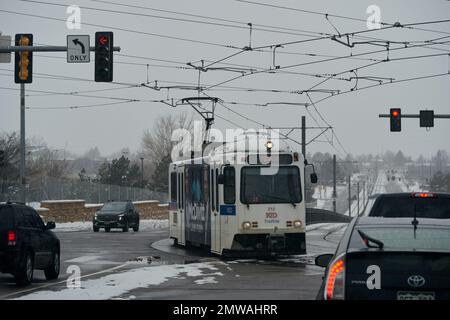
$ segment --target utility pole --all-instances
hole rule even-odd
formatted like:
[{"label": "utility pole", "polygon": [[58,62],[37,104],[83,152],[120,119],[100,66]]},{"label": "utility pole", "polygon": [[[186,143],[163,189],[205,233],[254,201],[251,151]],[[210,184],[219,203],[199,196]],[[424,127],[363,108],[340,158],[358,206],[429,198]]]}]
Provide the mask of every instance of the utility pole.
[{"label": "utility pole", "polygon": [[144,158],[142,157],[140,158],[141,162],[141,188],[145,187],[144,186],[144,169],[143,162]]},{"label": "utility pole", "polygon": [[360,191],[360,183],[358,180],[357,185],[357,208],[358,206],[357,213],[359,217],[360,214],[360,193],[359,195]]},{"label": "utility pole", "polygon": [[365,207],[365,204],[367,200],[367,187],[366,180],[364,180],[363,183],[363,207]]},{"label": "utility pole", "polygon": [[336,213],[336,200],[337,196],[336,185],[336,154],[334,154],[333,157],[333,196],[332,194],[333,200],[333,211],[335,215]]},{"label": "utility pole", "polygon": [[21,194],[21,200],[24,204],[26,201],[26,182],[25,173],[26,159],[25,130],[25,84],[21,82],[20,87],[20,172]]},{"label": "utility pole", "polygon": [[306,117],[304,116],[302,116],[302,153],[305,160],[306,158]]},{"label": "utility pole", "polygon": [[349,174],[348,179],[348,200],[349,212],[349,216],[351,216],[351,177]]}]

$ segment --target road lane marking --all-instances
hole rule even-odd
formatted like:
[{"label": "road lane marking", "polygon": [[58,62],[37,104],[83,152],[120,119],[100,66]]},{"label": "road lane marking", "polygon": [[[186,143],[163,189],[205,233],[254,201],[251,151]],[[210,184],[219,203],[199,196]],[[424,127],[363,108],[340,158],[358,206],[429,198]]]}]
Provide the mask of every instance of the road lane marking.
[{"label": "road lane marking", "polygon": [[93,260],[96,260],[101,257],[99,256],[91,256],[87,255],[85,256],[81,256],[73,259],[67,260],[65,260],[65,262],[74,263],[84,263],[89,262]]},{"label": "road lane marking", "polygon": [[[14,292],[6,295],[0,296],[1,301],[2,300],[13,296],[31,292],[45,288],[51,287],[54,286],[68,282],[67,281],[67,279],[61,281],[53,283],[50,283],[36,287],[31,288]],[[81,279],[113,271],[124,267],[130,264],[128,262],[117,266],[107,269],[93,273],[82,276],[79,278]]]}]

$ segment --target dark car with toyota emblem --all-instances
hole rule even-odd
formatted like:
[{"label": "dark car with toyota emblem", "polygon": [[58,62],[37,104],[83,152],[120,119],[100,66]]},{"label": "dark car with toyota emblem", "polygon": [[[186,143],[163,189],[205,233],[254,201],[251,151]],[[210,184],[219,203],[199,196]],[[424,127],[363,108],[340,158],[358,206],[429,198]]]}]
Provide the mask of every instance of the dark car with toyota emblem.
[{"label": "dark car with toyota emblem", "polygon": [[334,254],[324,254],[316,257],[316,265],[326,268],[323,282],[316,299],[383,300],[450,300],[450,219],[441,219],[419,218],[413,212],[413,216],[401,218],[375,217],[355,217],[347,228]]}]

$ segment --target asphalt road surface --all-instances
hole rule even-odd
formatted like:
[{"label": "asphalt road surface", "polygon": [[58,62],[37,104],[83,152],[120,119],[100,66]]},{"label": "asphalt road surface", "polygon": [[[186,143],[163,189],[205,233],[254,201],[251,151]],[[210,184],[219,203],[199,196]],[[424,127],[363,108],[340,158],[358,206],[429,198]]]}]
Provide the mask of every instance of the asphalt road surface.
[{"label": "asphalt road surface", "polygon": [[[134,232],[123,233],[119,231],[109,233],[88,231],[56,232],[61,241],[61,275],[57,281],[46,282],[42,271],[35,271],[35,282],[30,287],[17,287],[10,275],[0,274],[0,299],[191,299],[200,300],[217,299],[221,300],[234,299],[314,299],[321,284],[323,273],[323,269],[314,265],[314,257],[322,253],[333,253],[347,224],[326,223],[308,226],[307,237],[307,255],[283,257],[279,257],[269,260],[224,260],[199,250],[189,250],[173,247],[168,239],[168,229],[150,229]],[[80,289],[68,288],[67,279],[73,276],[73,268],[80,268]],[[378,184],[394,193],[400,188],[393,182],[388,183],[383,179],[379,179]]]},{"label": "asphalt road surface", "polygon": [[[52,282],[46,282],[42,271],[35,271],[35,282],[29,287],[17,287],[14,283],[12,275],[0,274],[0,299],[30,298],[45,299],[50,297],[44,293],[55,292],[62,299],[70,299],[73,291],[67,290],[67,278],[71,275],[66,273],[70,266],[79,266],[81,273],[81,287],[85,283],[100,281],[109,277],[113,278],[130,271],[146,270],[149,277],[157,276],[174,266],[200,266],[197,270],[207,266],[202,272],[188,271],[169,278],[162,283],[135,288],[121,292],[116,297],[113,293],[104,297],[120,299],[193,299],[203,300],[212,299],[314,299],[321,283],[323,269],[314,265],[313,256],[323,252],[333,252],[339,240],[339,235],[345,225],[323,224],[315,226],[307,235],[308,252],[306,256],[279,257],[272,260],[224,260],[200,251],[172,247],[167,239],[168,229],[159,229],[125,233],[119,232],[103,233],[94,233],[90,231],[56,232],[61,241],[61,274],[59,280]],[[104,289],[101,284],[97,290],[107,292],[112,287],[106,282]],[[92,295],[94,299],[103,297]],[[151,244],[157,244],[155,249]]]}]

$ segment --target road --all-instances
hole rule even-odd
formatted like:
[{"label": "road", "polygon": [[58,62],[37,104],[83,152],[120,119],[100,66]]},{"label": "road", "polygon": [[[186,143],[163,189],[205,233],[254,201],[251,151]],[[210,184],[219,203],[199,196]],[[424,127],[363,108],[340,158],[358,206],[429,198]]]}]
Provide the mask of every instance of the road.
[{"label": "road", "polygon": [[[29,299],[69,299],[86,298],[101,299],[105,298],[126,299],[224,299],[314,299],[321,283],[323,269],[314,265],[313,256],[323,252],[333,252],[340,238],[339,234],[345,228],[345,224],[321,224],[313,227],[307,236],[308,246],[308,255],[288,257],[265,261],[255,259],[229,260],[225,261],[200,251],[179,249],[161,251],[151,246],[152,243],[167,242],[168,229],[150,230],[136,233],[106,232],[93,233],[89,231],[61,232],[57,233],[62,245],[62,273],[58,281],[47,283],[41,270],[36,272],[34,282],[30,287],[19,288],[14,285],[12,276],[0,274],[0,299],[24,298]],[[80,289],[67,289],[66,279],[70,275],[65,273],[68,267],[77,265],[81,271],[81,287],[88,289],[81,296],[74,293]],[[135,284],[133,274],[145,280],[141,283]],[[123,289],[124,283],[117,283],[120,279],[134,287]]]},{"label": "road", "polygon": [[[258,300],[273,299],[314,299],[322,281],[323,269],[314,265],[314,257],[322,253],[333,253],[345,229],[346,224],[324,223],[307,226],[307,255],[282,257],[271,260],[244,259],[236,260],[224,260],[201,251],[173,247],[168,239],[168,228],[148,228],[136,233],[110,232],[112,233],[86,231],[56,232],[61,241],[62,251],[62,271],[59,281],[46,282],[42,271],[35,273],[35,281],[30,287],[22,288],[16,287],[10,275],[0,275],[0,299],[188,299],[202,300],[215,299],[225,300],[232,299],[253,299]],[[401,186],[393,182],[387,182],[385,176],[381,173],[377,180],[375,192],[383,192],[387,190],[394,192],[401,191]],[[72,274],[66,272],[75,266],[81,270],[81,287],[76,289],[67,287],[67,279]]]}]

